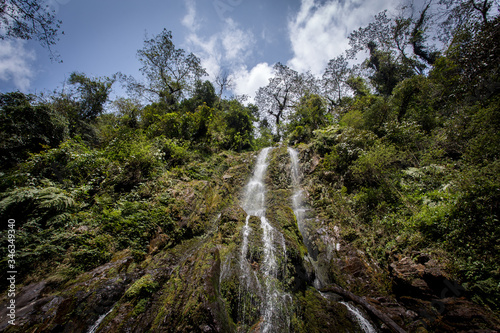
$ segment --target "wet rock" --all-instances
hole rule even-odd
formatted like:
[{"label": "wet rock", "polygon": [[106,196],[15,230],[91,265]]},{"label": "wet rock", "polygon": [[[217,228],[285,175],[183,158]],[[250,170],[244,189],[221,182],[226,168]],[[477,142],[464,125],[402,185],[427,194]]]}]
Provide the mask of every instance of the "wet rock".
[{"label": "wet rock", "polygon": [[[36,310],[35,309],[47,303],[49,299],[44,297],[43,292],[47,285],[45,281],[31,284],[22,288],[17,292],[15,300],[16,313],[15,323],[18,325],[22,325],[26,324],[28,315]],[[5,299],[1,301],[0,314],[0,318],[5,319],[0,324],[0,331],[2,331],[9,326],[7,318],[8,310],[7,308],[9,299]]]},{"label": "wet rock", "polygon": [[2,323],[0,327],[0,331],[6,328],[6,332],[13,331],[28,331],[36,325],[42,331],[74,332],[83,331],[93,323],[101,314],[106,312],[123,294],[132,277],[120,271],[125,271],[130,259],[128,257],[108,263],[78,277],[76,282],[63,291],[56,294],[48,287],[48,282],[44,281],[26,286],[17,293],[16,326],[7,327]]},{"label": "wet rock", "polygon": [[440,326],[448,326],[453,327],[458,331],[470,331],[496,332],[500,331],[500,322],[498,318],[492,317],[491,313],[486,312],[484,308],[464,298],[445,298],[433,303],[442,316]]},{"label": "wet rock", "polygon": [[[408,326],[414,331],[423,330],[422,325],[433,331],[459,331],[469,332],[481,330],[486,327],[497,331],[500,327],[498,319],[490,312],[466,299],[466,290],[457,283],[449,279],[440,264],[428,255],[416,253],[413,260],[409,257],[396,258],[394,262],[390,264],[390,272],[393,279],[393,290],[400,303],[407,309],[405,314],[400,311],[391,315],[403,318],[407,322],[414,322]],[[390,308],[382,304],[390,312]]]}]

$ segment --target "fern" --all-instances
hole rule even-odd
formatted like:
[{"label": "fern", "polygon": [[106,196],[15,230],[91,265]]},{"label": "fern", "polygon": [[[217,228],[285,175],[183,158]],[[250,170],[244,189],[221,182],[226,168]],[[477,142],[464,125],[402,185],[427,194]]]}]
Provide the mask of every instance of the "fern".
[{"label": "fern", "polygon": [[0,213],[3,213],[12,208],[20,204],[24,204],[28,202],[33,200],[33,198],[38,194],[38,190],[34,188],[23,187],[21,188],[17,188],[7,193],[7,195],[0,203]]},{"label": "fern", "polygon": [[53,227],[57,227],[61,226],[70,221],[71,221],[71,214],[67,213],[62,213],[50,218],[50,219],[47,220],[47,226]]},{"label": "fern", "polygon": [[30,213],[34,213],[34,215],[44,215],[49,212],[54,213],[62,213],[75,205],[75,200],[68,193],[61,189],[52,186],[40,189],[27,187],[17,188],[4,194],[5,196],[0,202],[0,215],[21,207],[23,210],[27,210],[29,206],[34,205]]},{"label": "fern", "polygon": [[50,210],[54,210],[58,212],[61,212],[75,205],[75,202],[72,197],[68,196],[65,191],[62,190],[55,187],[49,187],[41,190],[37,193],[37,206],[40,208]]}]

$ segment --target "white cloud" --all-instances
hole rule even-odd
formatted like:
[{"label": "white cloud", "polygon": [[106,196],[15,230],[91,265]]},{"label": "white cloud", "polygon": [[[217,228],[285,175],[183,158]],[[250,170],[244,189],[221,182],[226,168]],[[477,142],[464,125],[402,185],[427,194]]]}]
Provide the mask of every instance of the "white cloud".
[{"label": "white cloud", "polygon": [[[225,20],[222,30],[208,37],[204,37],[199,33],[200,27],[194,23],[198,21],[195,4],[193,0],[186,0],[187,13],[181,23],[188,28],[189,34],[186,40],[189,50],[197,55],[201,60],[202,66],[207,70],[210,79],[214,80],[216,76],[222,68],[231,71],[241,71],[246,60],[252,52],[255,43],[255,39],[251,31],[241,29],[237,23],[229,18]],[[247,91],[242,86],[241,91]],[[234,82],[236,86],[238,90],[238,83]]]},{"label": "white cloud", "polygon": [[16,88],[25,92],[30,87],[31,81],[34,77],[34,73],[31,67],[31,63],[35,60],[35,52],[24,48],[26,42],[18,40],[0,40],[0,80],[13,83]]},{"label": "white cloud", "polygon": [[222,44],[224,48],[226,58],[231,61],[234,61],[238,59],[243,59],[247,57],[251,51],[251,47],[255,44],[255,41],[252,33],[238,28],[236,23],[231,19],[226,19],[226,25],[221,35]]},{"label": "white cloud", "polygon": [[349,47],[347,38],[348,34],[373,19],[374,15],[383,10],[395,8],[395,0],[360,0],[328,1],[302,0],[301,8],[295,17],[289,20],[288,29],[294,57],[288,61],[288,65],[299,72],[311,71],[315,75],[321,74],[329,60],[343,53]]},{"label": "white cloud", "polygon": [[267,85],[270,79],[273,75],[273,67],[267,63],[259,63],[250,70],[243,66],[232,75],[232,79],[235,85],[234,92],[238,95],[248,95],[250,98],[250,102],[253,102],[256,92],[259,88]]},{"label": "white cloud", "polygon": [[189,29],[193,31],[195,31],[199,29],[199,25],[196,20],[196,9],[194,0],[186,0],[185,3],[187,8],[187,12],[186,16],[182,19],[182,24]]},{"label": "white cloud", "polygon": [[194,52],[201,59],[201,64],[207,71],[210,77],[213,79],[220,69],[220,64],[222,56],[219,46],[219,41],[217,36],[211,36],[210,38],[204,39],[196,34],[195,32],[191,32],[188,37],[187,41],[189,45],[190,51]]}]

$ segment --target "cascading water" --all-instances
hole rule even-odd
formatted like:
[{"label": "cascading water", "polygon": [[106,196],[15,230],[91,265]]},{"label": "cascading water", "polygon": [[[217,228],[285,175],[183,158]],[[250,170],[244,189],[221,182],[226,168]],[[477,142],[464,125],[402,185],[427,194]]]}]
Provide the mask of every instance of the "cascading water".
[{"label": "cascading water", "polygon": [[288,147],[288,151],[291,161],[291,168],[292,184],[294,188],[294,193],[292,197],[292,202],[294,213],[296,217],[299,230],[305,239],[305,231],[304,224],[306,209],[304,205],[303,195],[303,191],[300,185],[301,178],[300,175],[299,162],[298,155],[297,151],[292,148]]},{"label": "cascading water", "polygon": [[321,288],[322,283],[318,273],[316,258],[317,260],[317,250],[314,245],[314,242],[310,233],[309,228],[306,222],[307,210],[304,200],[304,192],[301,186],[301,175],[299,165],[298,151],[288,146],[288,151],[291,162],[291,172],[292,184],[294,191],[292,198],[292,206],[297,222],[298,228],[302,236],[305,245],[308,251],[308,255],[307,259],[315,269],[316,277],[314,284],[316,288]]},{"label": "cascading water", "polygon": [[346,306],[349,311],[354,317],[358,323],[363,332],[368,333],[376,333],[377,331],[372,325],[364,316],[359,309],[349,303],[345,302],[339,302],[345,306]]},{"label": "cascading water", "polygon": [[[265,148],[258,155],[255,169],[252,177],[247,185],[245,195],[243,199],[243,209],[248,213],[242,232],[243,237],[240,258],[240,303],[244,303],[242,309],[240,305],[239,321],[245,324],[246,302],[241,302],[241,293],[248,293],[251,282],[255,282],[258,289],[253,291],[260,293],[262,303],[260,309],[261,322],[260,327],[262,332],[277,332],[289,330],[289,320],[286,308],[290,296],[280,290],[278,279],[280,268],[278,264],[277,255],[286,258],[286,249],[284,236],[272,226],[266,218],[265,191],[264,177],[267,169],[267,157],[271,148]],[[250,224],[251,215],[259,217],[261,222],[263,250],[263,255],[259,270],[264,288],[262,288],[255,273],[252,275],[251,266],[247,259],[249,248],[249,236],[252,231]],[[276,243],[280,245],[282,249],[277,248]],[[241,286],[247,289],[241,291]]]},{"label": "cascading water", "polygon": [[87,333],[94,333],[96,332],[98,328],[101,323],[106,317],[113,309],[113,307],[111,307],[111,309],[107,312],[106,313],[101,315],[97,320],[89,329]]},{"label": "cascading water", "polygon": [[[308,250],[311,255],[312,244],[306,223],[306,212],[307,210],[304,203],[303,191],[300,185],[301,179],[300,174],[298,154],[297,151],[292,148],[288,147],[288,151],[291,161],[292,184],[294,188],[294,193],[292,197],[292,203],[295,216],[296,217],[299,230],[302,234],[304,243],[308,249]],[[339,302],[342,304],[347,307],[347,308],[362,330],[366,333],[376,333],[377,331],[372,325],[362,314],[356,307],[346,302]],[[313,283],[318,290],[322,283],[319,279],[319,273],[317,269],[317,265],[312,258],[309,258],[311,263],[315,269],[316,277],[316,281]],[[320,292],[323,297],[326,298],[324,294]]]},{"label": "cascading water", "polygon": [[[251,230],[249,223],[251,216],[257,216],[264,220],[265,208],[265,190],[264,177],[267,166],[266,160],[270,148],[264,148],[258,155],[254,172],[247,186],[243,200],[243,208],[247,214],[245,224],[242,231],[243,238],[240,256],[240,290],[239,294],[240,301],[238,319],[241,323],[245,323],[246,319],[247,311],[246,307],[248,302],[243,298],[250,294],[249,291],[252,280],[258,284],[258,280],[252,272],[250,264],[247,259],[248,251],[248,241]],[[249,300],[253,303],[253,299]]]}]

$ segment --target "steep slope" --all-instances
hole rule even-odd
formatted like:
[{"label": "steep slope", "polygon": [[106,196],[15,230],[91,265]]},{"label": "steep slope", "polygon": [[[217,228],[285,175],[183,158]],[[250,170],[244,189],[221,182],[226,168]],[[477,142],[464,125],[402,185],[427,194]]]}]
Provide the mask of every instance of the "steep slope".
[{"label": "steep slope", "polygon": [[[415,331],[480,330],[492,332],[500,327],[493,314],[463,297],[462,288],[446,277],[443,268],[433,259],[420,252],[412,258],[393,258],[387,268],[371,260],[369,254],[351,244],[352,231],[346,227],[344,205],[327,183],[321,182],[316,169],[319,158],[306,146],[301,146],[298,152],[282,146],[263,150],[258,154],[221,155],[217,163],[226,165],[210,179],[202,181],[185,177],[172,182],[155,195],[177,215],[176,221],[184,236],[175,242],[173,235],[159,229],[149,241],[148,254],[139,257],[127,249],[117,252],[109,262],[70,280],[61,282],[50,275],[43,279],[21,287],[17,299],[17,326],[0,325],[0,330],[7,332],[147,332],[332,332]],[[2,301],[1,314],[5,319],[6,303]]]}]

